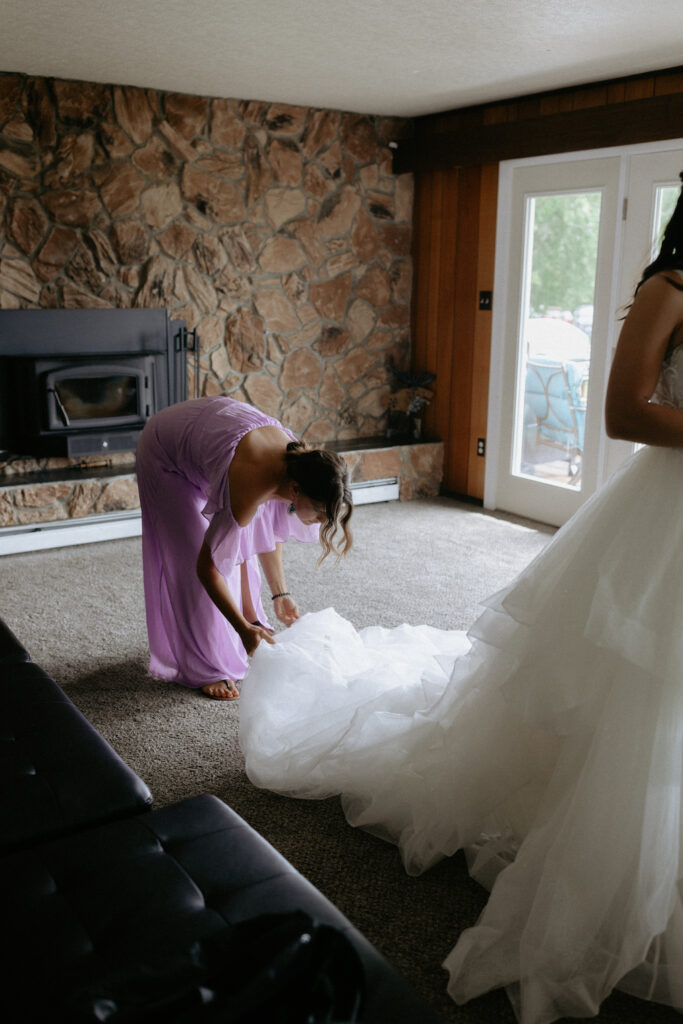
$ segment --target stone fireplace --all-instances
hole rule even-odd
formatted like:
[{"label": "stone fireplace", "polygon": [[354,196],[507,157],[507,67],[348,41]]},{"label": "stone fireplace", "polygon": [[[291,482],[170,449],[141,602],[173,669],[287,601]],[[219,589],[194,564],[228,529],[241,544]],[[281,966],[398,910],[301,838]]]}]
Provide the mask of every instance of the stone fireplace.
[{"label": "stone fireplace", "polygon": [[[413,175],[393,173],[390,143],[411,132],[409,121],[266,102],[182,95],[129,87],[0,73],[0,309],[163,310],[199,335],[198,368],[188,367],[188,394],[228,394],[254,404],[309,441],[334,444],[358,453],[369,439],[384,435],[392,366],[409,367]],[[72,489],[85,483],[62,478],[96,458],[95,470],[125,478],[135,471],[131,455],[23,458],[12,452],[0,461],[0,524],[12,529],[34,516],[34,522],[59,521],[88,504]],[[94,495],[87,514],[109,514],[110,506],[131,501],[129,489],[104,476],[88,493]],[[436,493],[441,475],[421,478],[416,461],[407,472],[403,493]]]},{"label": "stone fireplace", "polygon": [[201,341],[199,393],[226,393],[252,402],[310,441],[338,440],[383,434],[390,359],[406,368],[410,349],[412,174],[394,175],[390,142],[410,130],[406,121],[278,104],[162,93],[152,90],[0,74],[0,308],[160,308],[198,332]]}]

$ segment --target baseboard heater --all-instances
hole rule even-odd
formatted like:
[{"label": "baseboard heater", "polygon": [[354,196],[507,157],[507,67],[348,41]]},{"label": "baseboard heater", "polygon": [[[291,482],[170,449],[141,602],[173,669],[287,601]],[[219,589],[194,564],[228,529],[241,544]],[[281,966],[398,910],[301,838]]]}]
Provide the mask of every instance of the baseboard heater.
[{"label": "baseboard heater", "polygon": [[0,528],[0,556],[45,549],[141,535],[141,515],[138,509],[91,516],[75,519]]},{"label": "baseboard heater", "polygon": [[368,481],[364,481],[351,484],[351,488],[354,505],[359,505],[369,503],[390,501],[399,499],[399,485],[397,477]]}]

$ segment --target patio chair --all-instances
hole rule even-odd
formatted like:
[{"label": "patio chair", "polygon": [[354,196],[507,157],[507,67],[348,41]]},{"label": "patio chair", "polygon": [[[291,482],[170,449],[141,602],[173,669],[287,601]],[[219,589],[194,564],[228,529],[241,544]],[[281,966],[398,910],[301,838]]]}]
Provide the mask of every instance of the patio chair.
[{"label": "patio chair", "polygon": [[535,422],[535,444],[547,446],[562,451],[567,458],[569,477],[576,477],[580,472],[585,433],[586,393],[589,365],[587,360],[568,362],[535,359],[527,361],[525,388],[526,422]]}]

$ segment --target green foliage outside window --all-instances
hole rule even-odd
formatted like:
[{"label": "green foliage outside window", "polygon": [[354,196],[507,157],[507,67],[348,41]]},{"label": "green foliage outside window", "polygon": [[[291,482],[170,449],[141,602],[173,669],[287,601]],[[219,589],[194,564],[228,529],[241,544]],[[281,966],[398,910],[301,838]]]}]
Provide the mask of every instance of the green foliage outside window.
[{"label": "green foliage outside window", "polygon": [[594,305],[594,295],[601,197],[599,192],[587,192],[536,197],[533,201],[533,250],[530,298],[530,315],[543,316],[550,308],[571,311],[582,305]]}]

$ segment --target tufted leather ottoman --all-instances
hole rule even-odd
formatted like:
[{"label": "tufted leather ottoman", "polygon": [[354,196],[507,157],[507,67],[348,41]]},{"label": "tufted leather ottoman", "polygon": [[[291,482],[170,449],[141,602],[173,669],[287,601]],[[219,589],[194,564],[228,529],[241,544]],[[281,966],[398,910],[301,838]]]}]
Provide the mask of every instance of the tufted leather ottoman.
[{"label": "tufted leather ottoman", "polygon": [[[26,1024],[30,1021],[73,1022],[97,1019],[85,1013],[95,997],[115,1002],[148,969],[171,990],[177,978],[177,957],[198,941],[259,915],[302,911],[319,922],[337,927],[348,937],[363,966],[365,996],[359,1021],[377,1024],[437,1024],[440,1020],[346,918],[245,822],[216,797],[204,795],[132,819],[114,822],[0,860],[0,898],[6,935],[11,937],[11,950],[1,969],[3,994],[14,993],[12,1024]],[[240,973],[240,953],[224,966],[227,975]],[[176,1019],[170,1007],[159,1019],[168,1024]]]},{"label": "tufted leather ottoman", "polygon": [[26,662],[31,660],[29,654],[17,638],[5,623],[0,618],[0,667],[6,663]]},{"label": "tufted leather ottoman", "polygon": [[89,825],[147,810],[153,800],[148,787],[123,761],[45,671],[31,661],[26,651],[4,623],[0,622],[0,851],[0,855],[47,838],[71,833]]}]

